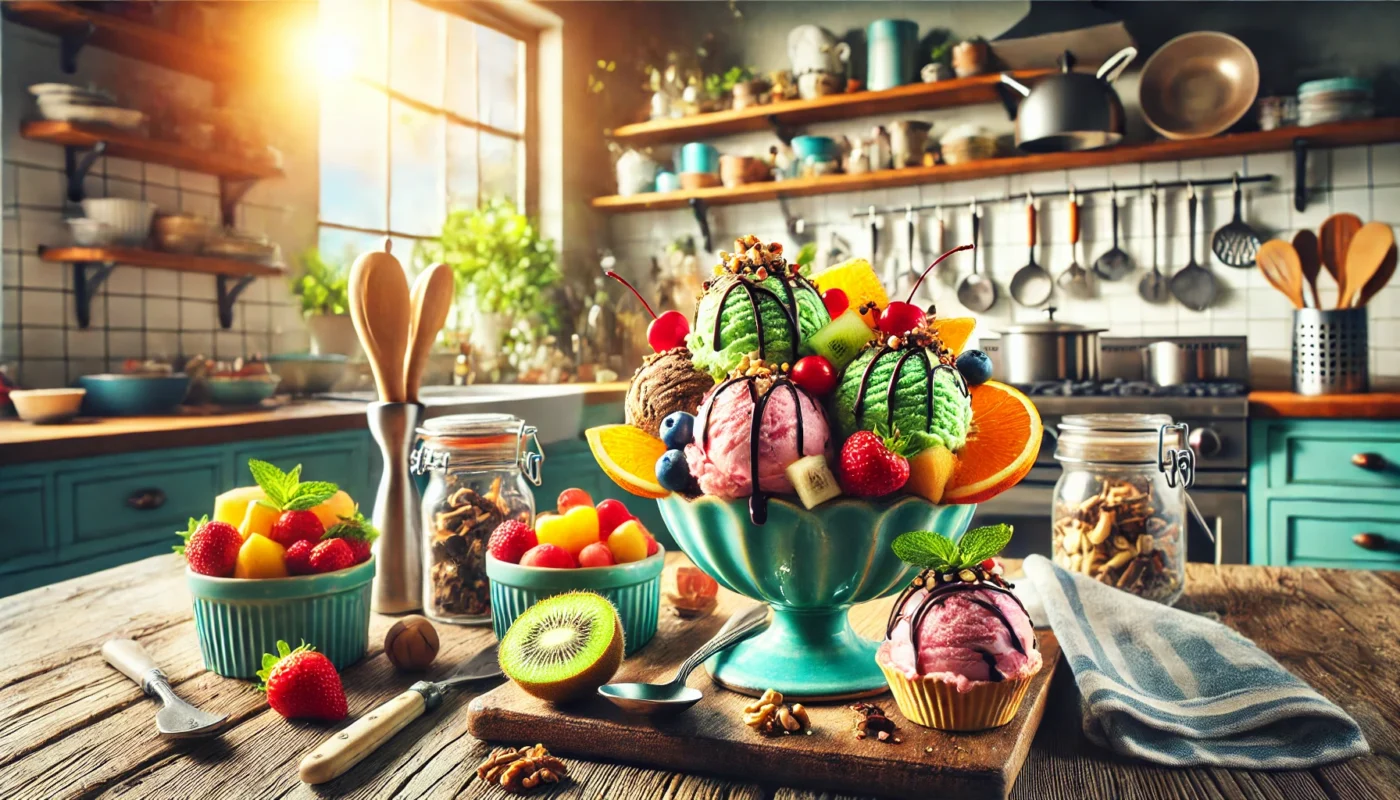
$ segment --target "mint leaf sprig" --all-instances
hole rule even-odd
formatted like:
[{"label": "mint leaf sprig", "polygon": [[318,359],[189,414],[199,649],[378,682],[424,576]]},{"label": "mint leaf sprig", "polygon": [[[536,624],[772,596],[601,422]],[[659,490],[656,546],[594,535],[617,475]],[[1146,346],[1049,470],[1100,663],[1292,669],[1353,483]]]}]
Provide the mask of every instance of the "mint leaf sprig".
[{"label": "mint leaf sprig", "polygon": [[297,465],[289,472],[284,472],[273,464],[255,459],[250,459],[249,468],[256,483],[263,489],[267,503],[279,510],[309,510],[333,497],[340,490],[336,484],[323,481],[300,482],[301,464]]},{"label": "mint leaf sprig", "polygon": [[998,524],[969,530],[956,542],[942,534],[929,531],[914,531],[901,534],[892,544],[892,550],[903,561],[912,565],[942,573],[954,572],[975,567],[985,560],[998,554],[1010,541],[1013,531],[1012,525]]}]

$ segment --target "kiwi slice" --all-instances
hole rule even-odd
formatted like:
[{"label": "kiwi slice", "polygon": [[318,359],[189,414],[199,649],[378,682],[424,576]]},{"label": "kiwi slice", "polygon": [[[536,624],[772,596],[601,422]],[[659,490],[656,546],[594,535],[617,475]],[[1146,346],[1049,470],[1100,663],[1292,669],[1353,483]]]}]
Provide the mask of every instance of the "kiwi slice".
[{"label": "kiwi slice", "polygon": [[840,371],[857,358],[863,346],[873,338],[875,334],[855,310],[849,309],[806,339],[803,349],[826,357],[836,371]]},{"label": "kiwi slice", "polygon": [[503,672],[529,694],[551,702],[563,702],[590,694],[611,679],[622,662],[624,651],[624,634],[617,612],[607,599],[593,592],[570,592],[543,600],[530,607],[513,622],[499,646],[499,661]]}]

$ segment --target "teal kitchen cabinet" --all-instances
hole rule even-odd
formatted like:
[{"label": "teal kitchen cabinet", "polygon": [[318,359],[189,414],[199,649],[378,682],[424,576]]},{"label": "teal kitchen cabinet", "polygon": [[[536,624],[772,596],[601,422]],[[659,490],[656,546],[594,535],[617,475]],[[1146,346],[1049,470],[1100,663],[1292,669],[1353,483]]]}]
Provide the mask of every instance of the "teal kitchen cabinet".
[{"label": "teal kitchen cabinet", "polygon": [[381,468],[378,451],[367,430],[241,441],[220,445],[165,449],[0,467],[0,500],[7,511],[0,523],[0,597],[169,551],[189,518],[211,514],[214,496],[235,486],[253,483],[246,464],[249,458],[262,458],[287,469],[301,463],[306,477],[338,483],[369,511]]},{"label": "teal kitchen cabinet", "polygon": [[1400,421],[1307,419],[1257,420],[1251,424],[1250,511],[1250,562],[1256,564],[1339,567],[1370,569],[1400,569]]}]

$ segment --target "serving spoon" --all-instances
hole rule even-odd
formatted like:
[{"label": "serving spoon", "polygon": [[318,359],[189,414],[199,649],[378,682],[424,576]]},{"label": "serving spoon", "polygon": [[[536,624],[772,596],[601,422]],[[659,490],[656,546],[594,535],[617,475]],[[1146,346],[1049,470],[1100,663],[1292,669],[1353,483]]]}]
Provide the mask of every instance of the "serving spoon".
[{"label": "serving spoon", "polygon": [[698,689],[686,686],[686,679],[692,671],[710,657],[729,648],[768,626],[768,605],[754,605],[733,614],[716,635],[682,663],[671,681],[663,684],[639,683],[617,683],[604,685],[598,689],[598,693],[628,713],[639,714],[652,714],[678,712],[689,708],[704,696]]}]

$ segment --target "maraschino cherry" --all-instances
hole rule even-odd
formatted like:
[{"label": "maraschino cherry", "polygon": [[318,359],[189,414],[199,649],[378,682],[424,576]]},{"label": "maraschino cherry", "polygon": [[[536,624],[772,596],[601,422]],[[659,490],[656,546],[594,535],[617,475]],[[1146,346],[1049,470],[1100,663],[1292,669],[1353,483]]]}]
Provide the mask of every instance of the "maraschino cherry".
[{"label": "maraschino cherry", "polygon": [[809,355],[798,360],[793,366],[790,373],[791,380],[800,387],[814,395],[825,396],[835,389],[837,381],[836,372],[828,359],[820,355]]},{"label": "maraschino cherry", "polygon": [[605,275],[623,284],[637,297],[653,320],[648,327],[647,334],[648,342],[655,352],[660,352],[684,345],[690,331],[690,322],[680,311],[668,310],[658,317],[647,302],[633,286],[613,270],[606,270]]},{"label": "maraschino cherry", "polygon": [[834,320],[850,308],[849,298],[847,294],[844,290],[837,288],[831,288],[821,294],[821,298],[829,316]]},{"label": "maraschino cherry", "polygon": [[926,317],[925,313],[911,302],[919,287],[927,275],[942,262],[955,253],[973,249],[974,245],[966,244],[947,251],[926,268],[919,278],[911,288],[906,301],[891,301],[880,313],[877,320],[877,329],[884,333],[894,335],[902,335],[923,325]]}]

